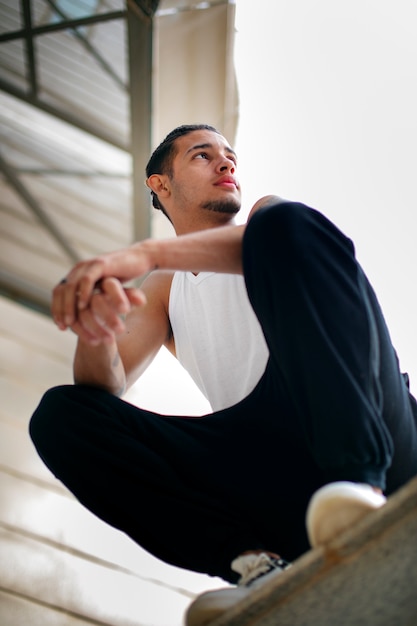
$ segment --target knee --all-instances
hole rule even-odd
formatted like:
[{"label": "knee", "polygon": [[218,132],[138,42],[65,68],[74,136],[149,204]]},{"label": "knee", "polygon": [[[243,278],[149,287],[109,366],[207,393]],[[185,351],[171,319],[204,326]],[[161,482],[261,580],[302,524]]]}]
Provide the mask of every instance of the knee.
[{"label": "knee", "polygon": [[29,423],[29,434],[37,450],[40,452],[46,443],[50,444],[52,437],[56,442],[59,438],[58,430],[62,429],[64,412],[63,408],[68,400],[68,394],[73,387],[69,386],[60,386],[49,389],[43,396],[38,406],[32,416]]},{"label": "knee", "polygon": [[294,260],[300,255],[304,256],[309,246],[309,242],[314,235],[314,224],[316,212],[303,204],[292,202],[281,202],[271,204],[258,210],[250,219],[245,230],[244,245],[244,254],[245,248],[256,253],[256,249],[263,255],[270,253]]},{"label": "knee", "polygon": [[331,221],[318,211],[301,203],[286,201],[263,207],[253,214],[247,225],[244,240],[244,254],[251,254],[251,248],[255,254],[261,254],[265,259],[270,254],[275,262],[283,261],[291,262],[292,266],[301,268],[309,265],[312,260],[319,257],[325,252],[330,258],[342,252],[354,253],[354,248],[352,243]]}]

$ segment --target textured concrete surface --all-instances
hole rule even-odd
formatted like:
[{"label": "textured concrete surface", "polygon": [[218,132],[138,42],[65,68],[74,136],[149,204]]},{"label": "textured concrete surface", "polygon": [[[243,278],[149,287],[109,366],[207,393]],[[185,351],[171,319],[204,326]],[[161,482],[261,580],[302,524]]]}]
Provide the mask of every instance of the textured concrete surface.
[{"label": "textured concrete surface", "polygon": [[371,514],[362,522],[326,547],[309,551],[294,563],[293,567],[269,580],[262,588],[255,590],[226,614],[212,622],[211,626],[417,626],[417,477],[391,497],[383,508]]}]

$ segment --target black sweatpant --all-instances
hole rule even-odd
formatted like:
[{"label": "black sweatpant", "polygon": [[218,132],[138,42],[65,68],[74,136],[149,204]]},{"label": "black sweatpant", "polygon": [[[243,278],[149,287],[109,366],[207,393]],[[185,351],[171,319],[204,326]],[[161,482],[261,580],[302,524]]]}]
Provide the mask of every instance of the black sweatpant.
[{"label": "black sweatpant", "polygon": [[271,353],[266,370],[253,392],[235,406],[201,417],[164,416],[137,408],[99,389],[82,386],[63,386],[48,390],[32,418],[29,431],[43,461],[86,507],[161,559],[178,566],[236,581],[229,562],[244,550],[264,548],[292,560],[308,549],[304,517],[309,498],[318,487],[333,480],[363,481],[383,488],[388,495],[417,473],[417,409],[402,374],[377,300],[355,257],[352,242],[321,214],[301,204],[287,202],[259,210],[248,223],[243,242],[244,275],[249,297],[264,332]]}]

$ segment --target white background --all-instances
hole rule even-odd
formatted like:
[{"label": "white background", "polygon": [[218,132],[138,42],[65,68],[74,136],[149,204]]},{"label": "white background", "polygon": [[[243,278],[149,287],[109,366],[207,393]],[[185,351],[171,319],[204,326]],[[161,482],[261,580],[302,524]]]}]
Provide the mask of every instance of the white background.
[{"label": "white background", "polygon": [[240,92],[240,120],[237,143],[246,208],[260,196],[272,193],[313,206],[327,215],[355,242],[358,257],[377,292],[403,369],[410,373],[413,392],[417,391],[417,302],[415,276],[417,261],[416,226],[417,192],[417,5],[414,0],[352,0],[346,3],[335,0],[256,0],[257,16],[253,18],[254,2],[237,0],[236,62]]}]

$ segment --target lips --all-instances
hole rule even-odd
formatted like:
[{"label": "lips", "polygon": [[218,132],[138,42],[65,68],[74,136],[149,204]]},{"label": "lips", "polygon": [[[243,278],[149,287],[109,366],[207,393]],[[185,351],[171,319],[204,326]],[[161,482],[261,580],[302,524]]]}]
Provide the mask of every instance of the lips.
[{"label": "lips", "polygon": [[236,180],[233,176],[228,175],[220,178],[215,184],[215,186],[219,186],[239,188]]}]

